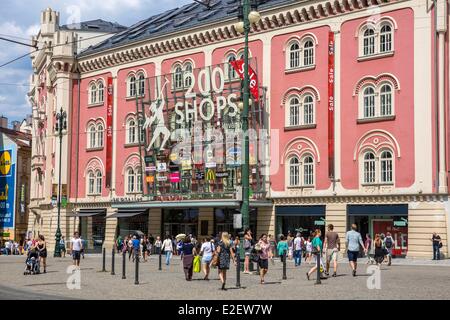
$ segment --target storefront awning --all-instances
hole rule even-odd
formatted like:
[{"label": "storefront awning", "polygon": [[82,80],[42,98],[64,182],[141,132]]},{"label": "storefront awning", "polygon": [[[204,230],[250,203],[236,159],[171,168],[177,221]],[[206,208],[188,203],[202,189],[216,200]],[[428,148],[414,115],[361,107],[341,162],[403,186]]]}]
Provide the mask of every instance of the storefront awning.
[{"label": "storefront awning", "polygon": [[279,216],[325,216],[326,210],[326,209],[325,205],[318,205],[316,206],[277,206],[275,210],[276,215]]},{"label": "storefront awning", "polygon": [[106,215],[106,209],[102,208],[103,209],[81,209],[75,213],[70,214],[69,217],[90,217],[100,215]]},{"label": "storefront awning", "polygon": [[384,216],[382,215],[391,216],[408,216],[408,204],[397,204],[395,205],[348,205],[347,208],[348,215],[359,216]]},{"label": "storefront awning", "polygon": [[111,218],[123,218],[132,217],[143,214],[147,214],[148,213],[147,209],[119,209],[119,211],[107,217],[108,219]]}]

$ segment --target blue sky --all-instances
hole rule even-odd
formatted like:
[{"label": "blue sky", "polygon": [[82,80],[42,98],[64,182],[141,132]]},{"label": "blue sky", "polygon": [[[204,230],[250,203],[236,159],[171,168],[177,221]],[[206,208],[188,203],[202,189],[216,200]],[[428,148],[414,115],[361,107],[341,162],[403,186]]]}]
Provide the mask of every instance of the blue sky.
[{"label": "blue sky", "polygon": [[[155,14],[192,2],[192,0],[98,0],[15,0],[13,1],[2,1],[2,9],[0,13],[0,36],[11,38],[18,41],[27,42],[31,35],[35,34],[39,31],[40,12],[48,7],[60,12],[60,23],[65,24],[69,22],[74,12],[80,12],[80,21],[92,20],[99,18],[129,26],[138,21],[149,17]],[[25,115],[32,113],[26,94],[28,90],[29,78],[32,71],[30,57],[26,57],[5,67],[0,68],[0,114],[8,117],[10,121],[23,119]],[[29,47],[17,45],[0,40],[0,65],[29,52]]]}]

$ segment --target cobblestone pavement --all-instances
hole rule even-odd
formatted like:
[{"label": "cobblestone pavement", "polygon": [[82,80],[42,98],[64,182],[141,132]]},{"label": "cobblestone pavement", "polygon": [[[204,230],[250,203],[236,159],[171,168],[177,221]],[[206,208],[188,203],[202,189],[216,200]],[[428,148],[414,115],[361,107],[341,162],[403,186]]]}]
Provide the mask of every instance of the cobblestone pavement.
[{"label": "cobblestone pavement", "polygon": [[431,261],[406,260],[394,259],[391,267],[383,265],[381,269],[381,289],[368,289],[367,282],[372,278],[367,272],[368,266],[362,258],[357,277],[352,277],[349,266],[343,259],[339,265],[338,277],[322,280],[322,285],[315,285],[315,276],[308,282],[305,274],[312,265],[304,264],[299,268],[295,268],[292,261],[288,261],[287,270],[287,280],[282,280],[282,264],[276,260],[274,264],[270,264],[265,286],[258,283],[260,278],[256,275],[241,274],[242,290],[235,287],[236,272],[234,266],[229,270],[227,285],[229,291],[219,291],[220,283],[218,279],[217,270],[213,270],[209,281],[202,280],[203,274],[194,274],[194,280],[190,282],[185,281],[180,258],[175,256],[170,267],[163,266],[163,270],[158,272],[158,257],[152,256],[149,262],[140,263],[140,274],[139,285],[134,285],[134,264],[127,261],[127,279],[122,279],[122,256],[116,255],[115,275],[111,275],[111,256],[107,258],[107,272],[101,272],[102,258],[98,255],[86,255],[86,259],[81,261],[81,290],[68,290],[66,282],[70,275],[66,273],[67,267],[71,265],[71,258],[49,258],[46,274],[23,276],[25,256],[0,256],[0,299],[173,299],[183,300],[202,299],[219,299],[232,300],[264,298],[269,299],[352,299],[450,299],[450,265],[448,260],[435,262]]}]

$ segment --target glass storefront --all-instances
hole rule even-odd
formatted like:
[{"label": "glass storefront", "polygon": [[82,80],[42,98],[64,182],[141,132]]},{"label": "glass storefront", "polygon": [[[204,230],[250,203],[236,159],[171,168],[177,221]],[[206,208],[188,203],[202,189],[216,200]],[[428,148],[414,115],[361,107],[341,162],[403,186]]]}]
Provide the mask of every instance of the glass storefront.
[{"label": "glass storefront", "polygon": [[80,216],[79,223],[79,230],[81,238],[85,241],[84,243],[87,253],[101,253],[103,244],[105,238],[106,218],[106,213],[104,214],[95,215],[89,216]]},{"label": "glass storefront", "polygon": [[199,210],[194,208],[192,209],[163,209],[163,236],[170,235],[175,236],[179,234],[192,234],[198,237],[198,220]]},{"label": "glass storefront", "polygon": [[[239,214],[239,211],[237,209],[223,208],[218,208],[214,210],[214,235],[215,235],[221,232],[227,232],[233,235],[235,235],[242,230],[236,230],[233,226],[233,222],[234,214]],[[256,233],[257,223],[257,208],[250,208],[250,228],[254,234]]]},{"label": "glass storefront", "polygon": [[278,241],[281,234],[286,236],[290,231],[294,234],[300,232],[304,238],[311,236],[315,229],[320,229],[322,232],[322,238],[325,233],[325,228],[326,224],[325,217],[325,206],[280,206],[276,208],[276,235]]},{"label": "glass storefront", "polygon": [[406,256],[408,245],[408,205],[347,205],[348,219],[348,231],[353,223],[358,226],[358,230],[361,234],[364,241],[366,240],[366,235],[369,234],[373,240],[375,234],[383,234],[385,235],[390,232],[394,240],[393,256]]},{"label": "glass storefront", "polygon": [[140,214],[128,217],[118,217],[118,234],[123,238],[131,234],[147,235],[148,233],[149,216],[147,211]]}]

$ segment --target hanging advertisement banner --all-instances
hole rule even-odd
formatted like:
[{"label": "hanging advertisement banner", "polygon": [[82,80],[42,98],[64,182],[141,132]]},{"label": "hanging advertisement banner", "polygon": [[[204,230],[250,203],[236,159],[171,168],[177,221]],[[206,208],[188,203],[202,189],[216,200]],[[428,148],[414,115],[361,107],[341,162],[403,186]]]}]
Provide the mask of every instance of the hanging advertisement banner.
[{"label": "hanging advertisement banner", "polygon": [[[257,76],[255,71],[249,66],[248,70],[249,78],[249,83],[250,91],[253,97],[256,101],[259,99],[259,85]],[[245,76],[244,70],[245,66],[244,61],[243,59],[239,59],[241,60],[230,61],[230,63],[236,72],[243,81],[244,78],[244,74]]]},{"label": "hanging advertisement banner", "polygon": [[107,82],[107,108],[106,131],[106,166],[105,171],[106,180],[105,178],[106,187],[109,188],[111,187],[112,173],[112,145],[113,133],[112,135],[113,129],[113,81],[112,77],[108,77]]},{"label": "hanging advertisement banner", "polygon": [[180,178],[180,173],[178,172],[172,172],[174,173],[170,173],[169,179],[171,183],[179,183],[181,179]]},{"label": "hanging advertisement banner", "polygon": [[335,175],[334,168],[334,151],[334,121],[335,101],[334,97],[335,79],[335,36],[333,32],[329,32],[329,41],[328,45],[329,49],[328,56],[328,149],[329,177],[333,179]]},{"label": "hanging advertisement banner", "polygon": [[16,189],[15,184],[16,164],[15,160],[17,152],[16,146],[13,144],[4,147],[8,149],[0,149],[0,229],[12,228],[13,229],[15,225],[15,193]]}]

